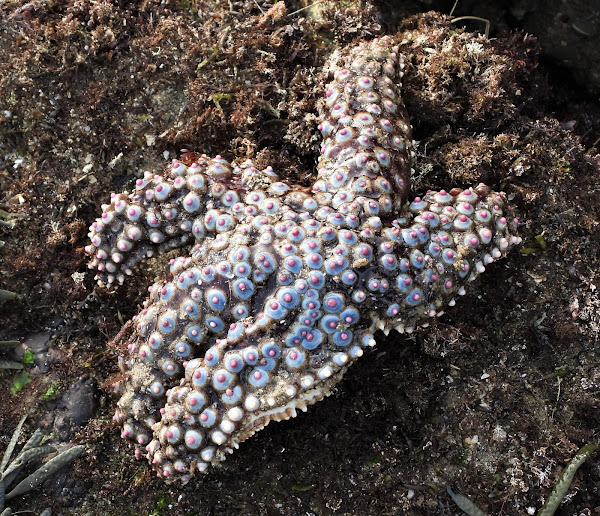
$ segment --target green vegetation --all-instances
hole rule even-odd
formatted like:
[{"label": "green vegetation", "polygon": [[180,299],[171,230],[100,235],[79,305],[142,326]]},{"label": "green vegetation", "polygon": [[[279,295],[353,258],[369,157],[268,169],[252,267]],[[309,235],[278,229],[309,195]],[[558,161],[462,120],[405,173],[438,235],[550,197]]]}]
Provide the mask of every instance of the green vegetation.
[{"label": "green vegetation", "polygon": [[575,474],[578,469],[591,455],[596,449],[598,445],[589,443],[581,448],[565,468],[562,473],[552,492],[539,512],[537,516],[552,516],[562,502],[571,484]]},{"label": "green vegetation", "polygon": [[59,382],[54,382],[47,390],[42,397],[45,401],[47,401],[54,398],[59,392],[59,388],[60,386]]},{"label": "green vegetation", "polygon": [[33,364],[34,362],[35,353],[31,350],[29,349],[25,351],[23,358],[23,363],[28,364]]}]

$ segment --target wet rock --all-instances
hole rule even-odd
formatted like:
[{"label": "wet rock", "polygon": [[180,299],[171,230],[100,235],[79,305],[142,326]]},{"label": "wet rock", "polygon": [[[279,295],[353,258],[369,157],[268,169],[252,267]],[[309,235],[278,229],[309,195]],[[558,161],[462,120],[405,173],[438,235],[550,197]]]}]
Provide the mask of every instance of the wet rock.
[{"label": "wet rock", "polygon": [[47,327],[51,329],[57,329],[64,324],[65,320],[61,317],[54,317],[47,323]]},{"label": "wet rock", "polygon": [[33,351],[36,355],[48,351],[48,344],[51,338],[52,334],[51,332],[40,332],[31,335],[24,341],[12,350],[11,355],[11,359],[19,361],[22,361],[24,355],[27,350]]},{"label": "wet rock", "polygon": [[30,336],[23,342],[23,346],[24,346],[32,351],[36,354],[46,352],[48,349],[48,345],[50,341],[52,334],[51,332],[40,332],[34,334]]},{"label": "wet rock", "polygon": [[34,354],[34,363],[36,368],[31,371],[34,374],[43,374],[47,373],[49,369],[49,365],[52,360],[50,354],[53,353],[48,351],[50,341],[52,337],[52,332],[45,331],[33,334],[28,337],[20,344],[11,351],[9,359],[21,362],[26,352],[31,350]]},{"label": "wet rock", "polygon": [[34,359],[34,363],[36,367],[33,373],[43,374],[47,373],[50,368],[50,353],[41,353],[35,355]]},{"label": "wet rock", "polygon": [[34,359],[34,363],[35,367],[30,372],[35,375],[38,374],[47,374],[53,364],[58,364],[63,363],[66,358],[65,353],[58,349],[53,348],[45,352],[35,355]]},{"label": "wet rock", "polygon": [[66,441],[72,438],[73,431],[83,426],[92,417],[97,406],[97,397],[98,391],[96,383],[93,379],[86,379],[82,378],[73,384],[63,396],[56,409],[55,428],[61,441]]}]

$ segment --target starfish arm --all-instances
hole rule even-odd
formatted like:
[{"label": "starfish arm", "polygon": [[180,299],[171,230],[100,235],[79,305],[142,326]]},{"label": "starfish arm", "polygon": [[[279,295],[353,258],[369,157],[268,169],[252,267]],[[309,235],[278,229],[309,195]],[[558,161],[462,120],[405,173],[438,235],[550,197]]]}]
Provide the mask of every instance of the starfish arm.
[{"label": "starfish arm", "polygon": [[237,347],[227,340],[222,340],[208,350],[204,358],[187,362],[184,380],[169,392],[160,421],[154,427],[154,438],[146,448],[148,458],[155,468],[159,476],[167,479],[176,478],[185,483],[195,472],[206,472],[210,466],[222,461],[244,441],[273,421],[281,421],[295,417],[298,410],[306,411],[307,407],[329,395],[333,387],[342,377],[349,364],[362,355],[361,335],[357,334],[346,342],[331,347],[326,341],[314,347],[306,342],[284,347],[278,337],[260,331],[258,335],[245,334]]},{"label": "starfish arm", "polygon": [[92,243],[86,247],[86,251],[92,258],[89,267],[98,271],[97,280],[102,284],[122,283],[126,274],[131,274],[133,266],[147,256],[152,256],[156,251],[160,253],[189,243],[193,237],[200,239],[206,235],[205,225],[193,223],[206,206],[206,194],[209,187],[208,177],[216,172],[215,176],[226,178],[232,174],[227,162],[220,159],[211,160],[201,157],[189,168],[175,159],[163,174],[146,173],[143,178],[136,181],[135,189],[131,193],[111,194],[111,202],[102,206],[103,214],[91,225],[89,236]]},{"label": "starfish arm", "polygon": [[125,275],[132,275],[132,269],[139,261],[156,253],[160,254],[181,246],[201,242],[204,238],[230,230],[235,221],[232,217],[239,205],[239,194],[249,187],[257,185],[266,186],[278,180],[270,167],[259,172],[249,160],[240,165],[231,164],[219,156],[212,159],[204,155],[194,155],[195,161],[188,166],[176,159],[162,174],[147,173],[136,181],[135,189],[130,193],[111,194],[110,204],[102,205],[103,213],[90,227],[89,237],[91,242],[85,249],[92,258],[88,267],[98,271],[97,280],[101,284],[123,283]]},{"label": "starfish arm", "polygon": [[388,332],[392,329],[410,332],[419,324],[434,316],[442,314],[446,306],[454,306],[456,296],[465,294],[465,287],[485,270],[485,266],[503,257],[521,240],[516,233],[518,222],[510,213],[505,194],[490,191],[487,186],[481,184],[476,187],[463,190],[428,192],[422,199],[418,197],[403,211],[403,216],[380,232],[373,262],[378,265],[365,276],[361,296],[374,295],[379,299],[370,314],[376,328]]},{"label": "starfish arm", "polygon": [[326,88],[324,101],[320,107],[322,121],[319,128],[324,138],[318,165],[318,178],[312,188],[319,203],[338,205],[360,198],[360,202],[377,203],[380,216],[387,219],[393,218],[404,203],[410,186],[411,165],[414,154],[412,147],[412,130],[400,94],[400,83],[403,75],[404,63],[393,38],[386,36],[334,54],[329,61],[328,70],[333,80]]},{"label": "starfish arm", "polygon": [[[375,344],[367,319],[359,323],[359,310],[352,305],[347,292],[320,272],[322,257],[309,244],[315,240],[303,236],[298,249],[286,239],[267,241],[261,237],[271,232],[263,226],[263,233],[241,226],[227,240],[237,243],[229,248],[215,250],[207,240],[188,264],[181,262],[173,272],[173,280],[156,283],[145,307],[135,320],[137,333],[128,342],[129,356],[125,362],[126,380],[114,419],[124,426],[122,434],[137,444],[136,455],[146,455],[161,478],[186,482],[195,472],[203,472],[272,420],[287,419],[329,394],[350,364],[363,354],[363,348]],[[295,227],[285,228],[292,239]]]}]

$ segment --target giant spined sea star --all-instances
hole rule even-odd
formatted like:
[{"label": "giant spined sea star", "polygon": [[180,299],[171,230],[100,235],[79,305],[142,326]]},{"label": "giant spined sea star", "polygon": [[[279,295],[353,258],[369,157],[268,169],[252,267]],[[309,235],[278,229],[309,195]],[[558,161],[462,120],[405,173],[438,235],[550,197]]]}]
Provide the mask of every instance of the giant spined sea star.
[{"label": "giant spined sea star", "polygon": [[97,270],[100,284],[119,283],[145,255],[195,243],[188,256],[171,260],[170,276],[150,287],[150,297],[135,320],[135,331],[128,341],[129,355],[120,362],[126,379],[117,388],[122,394],[114,419],[122,425],[122,436],[135,441],[137,456],[145,453],[160,477],[185,482],[197,471],[203,472],[272,420],[287,419],[328,395],[350,365],[373,343],[375,330],[409,332],[441,313],[488,264],[506,254],[520,239],[516,235],[516,221],[508,216],[505,196],[481,185],[463,190],[430,192],[407,203],[413,157],[411,127],[398,90],[404,64],[392,37],[384,37],[332,54],[327,67],[334,80],[327,86],[319,127],[324,137],[316,181],[309,190],[280,181],[271,166],[259,172],[250,161],[230,164],[222,158],[188,153],[161,174],[146,173],[131,193],[114,194],[91,229],[90,267]]}]

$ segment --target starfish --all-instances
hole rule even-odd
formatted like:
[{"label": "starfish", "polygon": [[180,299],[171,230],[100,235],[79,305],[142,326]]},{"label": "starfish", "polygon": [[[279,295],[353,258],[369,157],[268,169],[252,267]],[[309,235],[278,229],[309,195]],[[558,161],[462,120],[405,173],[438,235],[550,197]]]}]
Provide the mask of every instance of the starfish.
[{"label": "starfish", "polygon": [[195,472],[205,472],[269,422],[287,419],[328,395],[347,370],[374,342],[375,331],[410,333],[444,311],[489,264],[505,255],[520,239],[516,234],[517,221],[509,216],[506,197],[481,184],[472,188],[434,191],[407,201],[414,156],[411,128],[398,88],[405,66],[392,37],[387,36],[334,53],[326,66],[332,78],[320,107],[323,141],[316,182],[308,189],[282,182],[271,167],[259,171],[250,161],[229,163],[219,156],[212,159],[202,154],[186,153],[160,174],[146,172],[132,191],[114,195],[90,229],[91,244],[86,248],[100,284],[117,285],[143,257],[193,243],[189,255],[171,260],[168,277],[154,284],[142,311],[133,319],[135,329],[127,342],[128,356],[119,360],[124,379],[116,388],[122,394],[113,420],[122,425],[122,436],[134,442],[137,456],[146,455],[159,476],[170,482],[187,482]]}]

